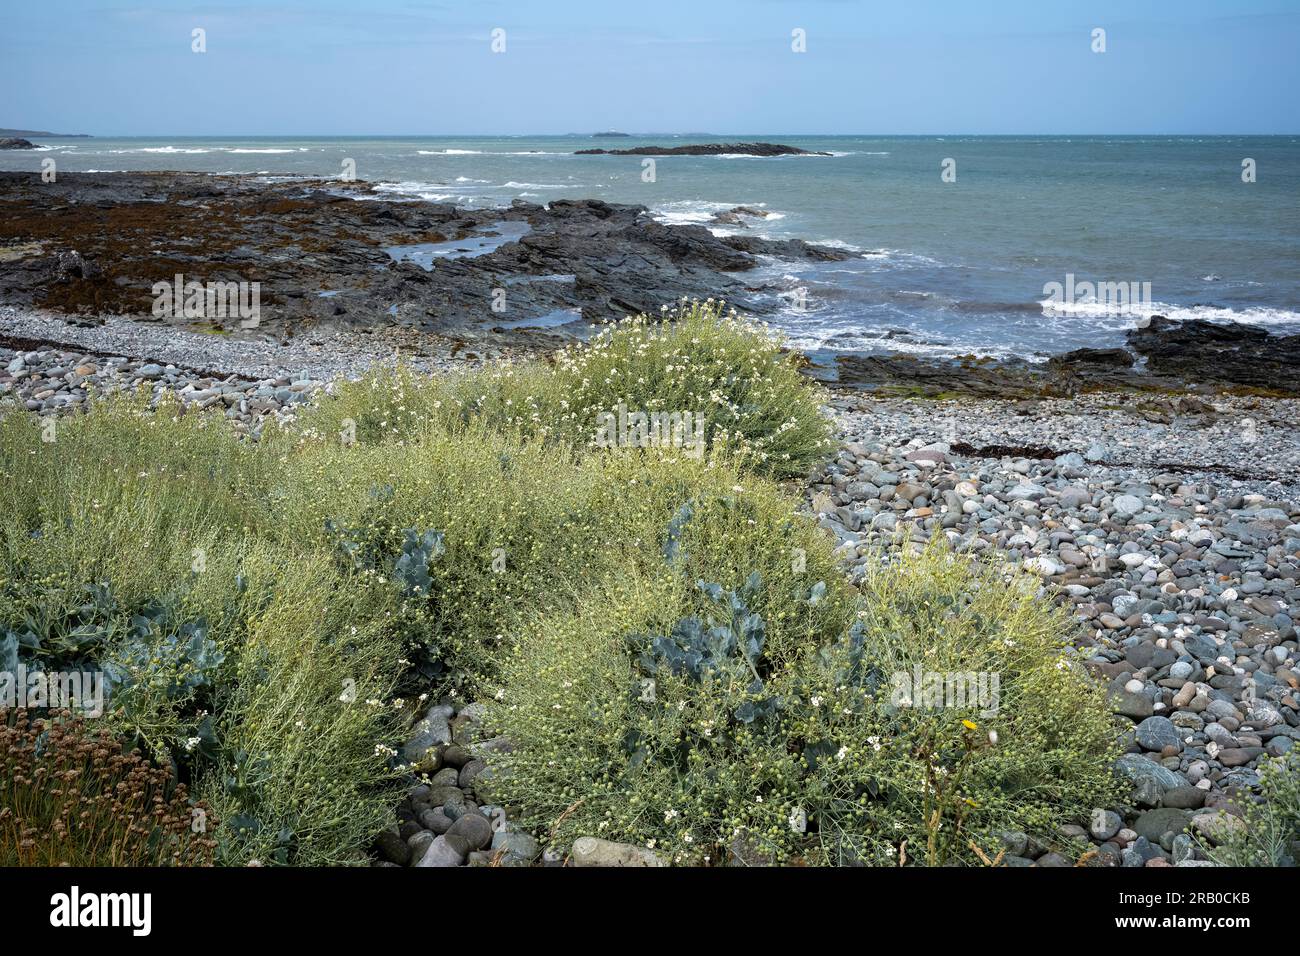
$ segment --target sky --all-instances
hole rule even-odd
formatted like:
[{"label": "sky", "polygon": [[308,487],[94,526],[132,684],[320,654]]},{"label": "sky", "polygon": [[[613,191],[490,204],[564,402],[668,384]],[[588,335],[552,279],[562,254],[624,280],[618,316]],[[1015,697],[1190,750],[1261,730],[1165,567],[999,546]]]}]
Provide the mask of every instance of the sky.
[{"label": "sky", "polygon": [[[111,135],[530,135],[604,130],[738,134],[1259,134],[1300,132],[1300,0],[587,0],[305,0],[263,3],[114,0],[10,0],[0,24],[0,127]],[[206,53],[192,51],[194,29],[205,30]],[[1105,52],[1093,52],[1096,29],[1105,30]],[[804,53],[793,50],[796,29],[807,39]],[[505,43],[502,53],[492,50],[495,30]]]}]

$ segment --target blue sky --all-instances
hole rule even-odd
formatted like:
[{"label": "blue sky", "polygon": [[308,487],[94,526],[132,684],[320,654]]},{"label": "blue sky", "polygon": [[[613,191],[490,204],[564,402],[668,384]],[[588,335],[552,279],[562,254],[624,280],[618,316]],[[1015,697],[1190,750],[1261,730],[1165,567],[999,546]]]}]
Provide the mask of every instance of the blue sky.
[{"label": "blue sky", "polygon": [[[204,3],[126,0],[43,0],[7,4],[0,32],[0,126],[110,135],[545,134],[614,128],[632,131],[708,131],[722,134],[1129,133],[1295,133],[1300,131],[1300,2],[1294,0],[798,0],[458,0],[454,2],[387,0]],[[207,53],[191,53],[191,29],[206,29]],[[791,52],[791,30],[806,30],[807,53]],[[505,30],[506,52],[493,54],[489,36],[498,27]],[[1091,32],[1106,29],[1106,53],[1091,52]]]}]

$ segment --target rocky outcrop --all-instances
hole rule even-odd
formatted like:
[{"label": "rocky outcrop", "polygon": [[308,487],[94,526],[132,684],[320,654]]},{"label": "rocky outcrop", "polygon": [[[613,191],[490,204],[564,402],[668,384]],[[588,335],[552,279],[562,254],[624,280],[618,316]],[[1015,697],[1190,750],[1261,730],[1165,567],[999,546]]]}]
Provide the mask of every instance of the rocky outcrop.
[{"label": "rocky outcrop", "polygon": [[[14,253],[0,258],[0,302],[48,307],[64,313],[118,314],[156,322],[152,289],[157,282],[259,282],[261,315],[256,334],[283,338],[309,327],[405,328],[434,333],[492,333],[506,340],[543,335],[551,345],[570,320],[572,333],[602,320],[651,311],[682,298],[723,298],[745,310],[762,315],[777,307],[779,288],[740,279],[766,256],[807,261],[839,261],[856,254],[795,241],[716,236],[704,226],[664,225],[643,206],[566,199],[544,206],[518,201],[504,209],[463,209],[444,203],[394,200],[369,184],[313,180],[267,183],[248,177],[178,173],[62,174],[56,183],[43,184],[28,174],[0,173],[0,190],[9,199],[0,210],[0,241]],[[221,331],[245,335],[237,322],[223,322]]]},{"label": "rocky outcrop", "polygon": [[[1201,321],[1179,322],[1154,316],[1148,326],[1127,333],[1128,348],[1080,349],[1050,357],[1046,362],[1006,361],[969,357],[955,360],[926,359],[905,355],[868,356],[848,354],[837,356],[834,374],[842,385],[895,394],[934,397],[965,395],[986,398],[1064,397],[1102,389],[1161,391],[1195,388],[1207,391],[1258,390],[1281,396],[1300,395],[1300,335],[1277,336],[1255,326],[1223,325]],[[1165,411],[1153,409],[1148,417],[1158,421],[1187,411],[1180,407]],[[743,240],[732,245],[743,249]]]},{"label": "rocky outcrop", "polygon": [[765,219],[769,214],[765,211],[758,208],[746,206],[737,206],[727,210],[721,211],[712,217],[711,222],[720,225],[732,225],[747,226],[750,219]]},{"label": "rocky outcrop", "polygon": [[1300,388],[1300,335],[1277,336],[1260,327],[1237,324],[1226,325],[1198,320],[1180,322],[1155,315],[1146,326],[1127,333],[1129,347],[1144,356],[1152,373],[1177,377],[1190,383],[1203,382],[1223,383],[1293,393]]},{"label": "rocky outcrop", "polygon": [[621,155],[654,156],[701,155],[705,156],[728,155],[742,155],[766,157],[794,155],[832,156],[830,152],[811,151],[786,145],[761,142],[712,144],[696,144],[670,147],[644,146],[626,149],[588,149],[575,151],[575,155]]},{"label": "rocky outcrop", "polygon": [[6,137],[0,139],[0,150],[28,150],[37,148],[34,144],[27,140],[19,137]]}]

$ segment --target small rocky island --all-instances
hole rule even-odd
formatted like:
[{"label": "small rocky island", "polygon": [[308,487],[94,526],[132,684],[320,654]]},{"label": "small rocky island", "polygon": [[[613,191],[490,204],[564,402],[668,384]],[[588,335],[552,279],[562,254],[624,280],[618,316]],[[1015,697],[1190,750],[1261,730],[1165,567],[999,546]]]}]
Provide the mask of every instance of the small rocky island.
[{"label": "small rocky island", "polygon": [[626,149],[588,149],[575,151],[575,155],[625,155],[658,156],[698,155],[708,156],[725,155],[741,155],[765,157],[796,155],[831,156],[830,152],[811,151],[786,145],[760,142],[753,143],[697,144],[670,147],[644,146]]},{"label": "small rocky island", "polygon": [[0,138],[0,150],[28,150],[36,148],[34,144],[27,140],[19,137],[8,137],[4,138]]}]

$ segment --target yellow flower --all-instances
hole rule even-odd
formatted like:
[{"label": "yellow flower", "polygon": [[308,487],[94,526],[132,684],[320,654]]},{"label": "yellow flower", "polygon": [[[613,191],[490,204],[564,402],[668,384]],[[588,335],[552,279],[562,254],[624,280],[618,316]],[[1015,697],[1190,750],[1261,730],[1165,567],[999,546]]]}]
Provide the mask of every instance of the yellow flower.
[{"label": "yellow flower", "polygon": [[962,721],[962,724],[968,729],[973,731],[978,729],[977,724],[968,719]]}]

